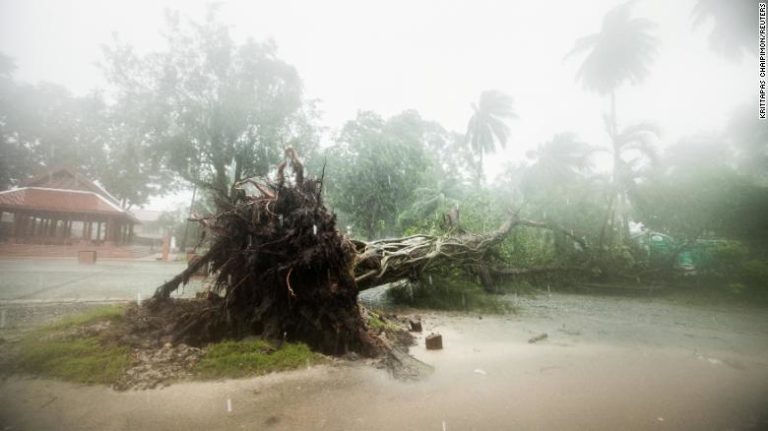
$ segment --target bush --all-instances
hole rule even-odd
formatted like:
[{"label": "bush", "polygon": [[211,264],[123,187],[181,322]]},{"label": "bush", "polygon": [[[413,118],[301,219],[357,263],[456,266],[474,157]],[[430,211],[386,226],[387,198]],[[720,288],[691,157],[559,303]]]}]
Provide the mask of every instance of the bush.
[{"label": "bush", "polygon": [[425,275],[419,283],[409,283],[391,288],[387,292],[388,297],[396,304],[420,308],[444,310],[474,310],[495,313],[501,313],[509,310],[507,304],[497,296],[486,293],[479,285],[457,270]]},{"label": "bush", "polygon": [[696,268],[698,276],[704,280],[720,282],[731,281],[737,281],[742,266],[749,254],[748,248],[738,241],[721,241],[712,241],[703,247],[694,250],[696,257]]},{"label": "bush", "polygon": [[741,265],[741,278],[744,284],[753,289],[768,290],[768,260],[751,259]]}]

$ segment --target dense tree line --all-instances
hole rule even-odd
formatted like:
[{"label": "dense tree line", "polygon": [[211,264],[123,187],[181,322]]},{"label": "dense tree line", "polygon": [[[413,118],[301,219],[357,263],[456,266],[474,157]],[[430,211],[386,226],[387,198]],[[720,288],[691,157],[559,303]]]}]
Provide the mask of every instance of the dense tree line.
[{"label": "dense tree line", "polygon": [[[31,85],[14,80],[13,60],[0,55],[0,187],[6,188],[46,167],[69,163],[100,182],[128,207],[146,204],[149,198],[182,187],[196,186],[220,205],[238,193],[236,185],[244,178],[271,175],[289,145],[299,150],[311,175],[324,175],[327,202],[354,236],[371,239],[420,232],[486,231],[496,226],[510,210],[559,228],[545,233],[525,228],[513,233],[498,252],[504,260],[526,265],[565,262],[584,252],[617,266],[642,267],[641,254],[632,239],[640,227],[673,236],[680,244],[679,252],[703,238],[738,241],[765,263],[768,225],[761,215],[768,212],[768,130],[746,107],[737,111],[726,129],[717,134],[687,137],[679,142],[663,142],[663,133],[651,122],[622,125],[615,107],[616,90],[640,83],[650,72],[658,43],[650,20],[632,17],[631,1],[608,12],[599,32],[578,40],[568,58],[581,60],[577,78],[585,89],[611,101],[605,116],[606,145],[582,141],[573,131],[558,131],[491,182],[484,181],[483,162],[487,155],[515,142],[509,142],[516,108],[511,96],[492,90],[481,93],[464,130],[452,131],[409,110],[387,119],[373,112],[361,112],[320,145],[323,133],[314,103],[305,99],[298,71],[279,58],[274,42],[235,41],[212,9],[203,22],[192,22],[169,12],[164,49],[142,54],[117,39],[104,50],[103,67],[109,85],[105,90],[78,97],[53,84]],[[743,53],[751,48],[738,34],[722,30],[745,18],[737,9],[723,15],[721,1],[701,0],[694,13],[696,22],[714,18],[713,45],[720,51]],[[596,167],[595,158],[601,152],[609,155],[610,167]],[[717,38],[720,33],[735,34],[734,38]]]}]

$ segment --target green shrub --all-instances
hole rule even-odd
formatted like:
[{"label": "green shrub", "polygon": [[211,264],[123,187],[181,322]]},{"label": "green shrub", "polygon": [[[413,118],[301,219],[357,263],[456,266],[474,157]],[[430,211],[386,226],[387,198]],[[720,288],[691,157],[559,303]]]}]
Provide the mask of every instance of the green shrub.
[{"label": "green shrub", "polygon": [[479,310],[487,312],[504,312],[511,308],[497,296],[486,293],[480,286],[458,270],[453,270],[440,273],[432,273],[424,276],[419,283],[410,283],[394,287],[386,291],[389,298],[396,304],[420,308],[443,310]]},{"label": "green shrub", "polygon": [[741,267],[741,280],[749,287],[762,290],[768,290],[768,260],[751,259],[743,263]]}]

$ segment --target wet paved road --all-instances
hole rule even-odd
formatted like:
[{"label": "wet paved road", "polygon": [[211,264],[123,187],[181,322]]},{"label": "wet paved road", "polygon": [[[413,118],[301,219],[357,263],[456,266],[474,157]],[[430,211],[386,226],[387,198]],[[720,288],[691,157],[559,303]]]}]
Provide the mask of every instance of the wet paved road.
[{"label": "wet paved road", "polygon": [[[74,260],[64,259],[35,260],[27,259],[11,260],[3,258],[0,262],[0,301],[70,301],[135,300],[139,294],[145,299],[154,292],[155,288],[184,269],[186,264],[182,262],[126,261],[102,261],[92,265],[83,265]],[[201,283],[194,281],[184,290],[184,296],[192,295]]]}]

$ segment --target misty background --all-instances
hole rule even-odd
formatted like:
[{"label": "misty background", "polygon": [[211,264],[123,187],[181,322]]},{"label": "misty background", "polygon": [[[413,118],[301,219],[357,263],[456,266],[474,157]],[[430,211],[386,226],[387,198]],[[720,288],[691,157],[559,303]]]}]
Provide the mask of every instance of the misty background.
[{"label": "misty background", "polygon": [[[471,105],[483,90],[496,89],[512,96],[517,119],[511,123],[509,145],[484,161],[486,177],[494,179],[508,160],[524,160],[525,153],[551,138],[553,131],[570,131],[592,145],[608,145],[601,113],[608,109],[607,99],[584,90],[574,78],[581,59],[566,57],[579,37],[598,31],[605,13],[622,2],[613,0],[583,2],[397,1],[382,3],[348,1],[312,2],[288,1],[231,1],[218,4],[219,21],[232,27],[233,38],[241,42],[250,37],[258,41],[273,39],[279,57],[299,71],[306,99],[317,99],[325,146],[333,134],[359,110],[372,110],[386,117],[415,108],[423,118],[440,123],[449,130],[463,131],[472,112]],[[652,121],[660,128],[659,145],[664,146],[685,136],[722,131],[737,106],[756,103],[757,58],[730,61],[711,49],[710,36],[716,21],[710,19],[694,24],[694,1],[636,1],[633,14],[654,21],[653,32],[660,42],[648,77],[638,85],[623,85],[617,92],[617,108],[622,124]],[[102,47],[115,39],[133,46],[138,53],[162,48],[166,10],[177,10],[193,19],[203,19],[208,3],[196,1],[0,1],[0,6],[0,50],[15,61],[15,79],[31,83],[43,81],[61,84],[77,96],[109,86],[99,65],[103,63]],[[149,208],[169,209],[168,196],[150,201]],[[179,202],[189,200],[189,191],[181,198],[170,198]]]}]

